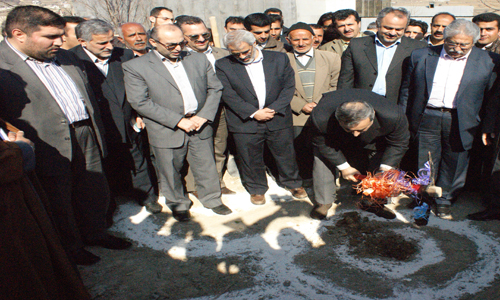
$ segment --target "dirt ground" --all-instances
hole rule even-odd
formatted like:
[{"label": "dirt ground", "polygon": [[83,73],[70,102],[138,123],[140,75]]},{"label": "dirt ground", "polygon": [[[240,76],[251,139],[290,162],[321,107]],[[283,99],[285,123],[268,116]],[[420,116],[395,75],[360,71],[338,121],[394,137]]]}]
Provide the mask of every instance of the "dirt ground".
[{"label": "dirt ground", "polygon": [[151,215],[131,201],[121,201],[111,232],[135,242],[130,250],[116,251],[93,247],[88,249],[101,257],[102,261],[93,266],[79,268],[83,279],[94,299],[346,299],[500,299],[500,225],[499,221],[473,222],[465,219],[466,214],[482,210],[481,202],[477,195],[471,192],[463,194],[452,208],[453,221],[441,220],[432,215],[427,226],[418,227],[413,223],[411,210],[407,208],[408,198],[394,199],[389,206],[398,216],[393,220],[386,220],[357,209],[354,205],[359,196],[351,194],[351,185],[343,184],[339,192],[339,200],[330,211],[328,219],[323,221],[311,220],[308,215],[312,206],[309,200],[293,200],[288,192],[280,188],[270,179],[266,206],[253,206],[239,179],[226,174],[225,181],[229,188],[237,191],[236,195],[224,196],[223,200],[234,212],[229,216],[219,216],[204,207],[193,197],[192,220],[187,223],[176,223],[166,206],[161,214]]}]

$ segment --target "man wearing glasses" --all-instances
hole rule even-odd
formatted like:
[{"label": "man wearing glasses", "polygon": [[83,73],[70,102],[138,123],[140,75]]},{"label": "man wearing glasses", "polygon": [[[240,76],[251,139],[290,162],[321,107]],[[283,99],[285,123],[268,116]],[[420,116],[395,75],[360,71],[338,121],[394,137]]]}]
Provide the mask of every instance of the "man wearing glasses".
[{"label": "man wearing glasses", "polygon": [[214,120],[220,101],[222,86],[216,76],[212,66],[206,56],[195,52],[189,52],[182,50],[186,43],[182,31],[175,25],[167,25],[155,26],[151,32],[150,42],[156,50],[123,64],[125,85],[128,99],[131,105],[144,119],[148,132],[149,139],[157,164],[157,172],[160,179],[160,187],[174,218],[179,221],[188,221],[190,217],[189,209],[192,204],[184,190],[180,173],[186,159],[192,167],[194,177],[198,185],[198,198],[203,205],[217,214],[228,214],[232,211],[222,203],[220,190],[213,152],[213,130],[210,123]]},{"label": "man wearing glasses", "polygon": [[[194,16],[187,16],[178,21],[177,24],[183,32],[186,41],[188,50],[197,52],[205,55],[215,69],[215,61],[228,55],[229,51],[219,48],[210,46],[209,41],[211,34],[202,19]],[[223,180],[224,172],[224,167],[226,163],[226,154],[228,133],[225,116],[224,108],[220,105],[214,121],[214,150],[216,165],[221,187],[222,194],[235,194],[235,192],[227,188]],[[196,191],[194,179],[190,168],[186,177],[186,187],[189,192]]]},{"label": "man wearing glasses", "polygon": [[486,52],[474,47],[480,36],[479,28],[470,21],[460,19],[452,22],[444,30],[444,45],[415,50],[412,54],[409,66],[401,87],[400,104],[406,111],[408,118],[410,131],[418,153],[418,168],[423,168],[428,159],[428,153],[430,152],[437,171],[436,185],[442,187],[443,191],[442,197],[436,198],[435,214],[439,217],[445,219],[451,219],[451,213],[450,206],[457,198],[459,192],[464,185],[469,161],[469,151],[472,147],[474,136],[481,120],[479,115],[484,99],[485,104],[496,76],[492,72],[498,61],[498,57],[492,57]]}]

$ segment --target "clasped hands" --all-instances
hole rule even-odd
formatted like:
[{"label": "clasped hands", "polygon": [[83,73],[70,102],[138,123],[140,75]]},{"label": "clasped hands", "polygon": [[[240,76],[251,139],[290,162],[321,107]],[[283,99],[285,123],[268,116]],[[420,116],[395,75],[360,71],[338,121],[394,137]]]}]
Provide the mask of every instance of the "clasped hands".
[{"label": "clasped hands", "polygon": [[260,109],[255,113],[253,118],[258,121],[267,121],[272,119],[273,117],[274,119],[275,112],[276,114],[275,110],[268,108],[262,108],[264,109]]},{"label": "clasped hands", "polygon": [[177,125],[177,127],[178,127],[187,133],[189,133],[193,131],[199,131],[202,127],[207,121],[207,119],[200,117],[196,115],[188,118],[182,118]]}]

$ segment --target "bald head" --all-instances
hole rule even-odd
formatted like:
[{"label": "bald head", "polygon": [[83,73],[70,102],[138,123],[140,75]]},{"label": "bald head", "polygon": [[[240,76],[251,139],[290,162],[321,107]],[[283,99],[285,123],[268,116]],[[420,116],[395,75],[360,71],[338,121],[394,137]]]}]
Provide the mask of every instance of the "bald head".
[{"label": "bald head", "polygon": [[180,55],[182,50],[185,45],[184,37],[183,33],[179,27],[175,25],[168,24],[154,27],[151,33],[151,37],[149,41],[156,50],[162,55],[166,58],[172,61],[176,61]]},{"label": "bald head", "polygon": [[118,39],[125,44],[127,48],[132,50],[138,55],[146,54],[147,40],[147,35],[145,30],[143,26],[138,23],[130,22],[121,25],[118,30],[119,35]]}]

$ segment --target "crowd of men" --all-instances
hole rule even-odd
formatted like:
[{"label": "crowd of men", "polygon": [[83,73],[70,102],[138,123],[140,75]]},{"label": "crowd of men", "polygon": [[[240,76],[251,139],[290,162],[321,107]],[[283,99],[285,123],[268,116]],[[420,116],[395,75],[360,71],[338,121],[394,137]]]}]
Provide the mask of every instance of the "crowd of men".
[{"label": "crowd of men", "polygon": [[[444,12],[434,16],[429,27],[425,22],[411,19],[407,9],[387,7],[381,10],[375,23],[361,33],[361,19],[356,11],[348,9],[323,14],[316,24],[296,23],[286,28],[281,10],[274,8],[244,17],[232,16],[225,20],[222,48],[214,47],[211,31],[200,17],[184,15],[174,17],[174,11],[165,7],[154,7],[149,17],[150,29],[133,22],[122,24],[116,29],[104,20],[62,16],[38,6],[18,6],[10,11],[2,30],[5,39],[0,44],[0,138],[5,141],[0,148],[1,174],[20,174],[13,177],[0,176],[2,186],[12,182],[34,181],[23,187],[32,189],[30,205],[44,203],[34,210],[21,212],[35,219],[45,218],[36,238],[47,242],[47,260],[59,260],[58,268],[68,276],[47,275],[46,264],[33,264],[34,274],[43,274],[55,282],[41,282],[39,288],[70,280],[70,286],[59,291],[72,298],[88,298],[69,262],[84,265],[95,264],[100,258],[84,249],[88,244],[117,250],[130,248],[131,243],[108,233],[118,196],[133,198],[152,214],[161,213],[163,207],[157,202],[160,192],[177,222],[190,221],[191,193],[208,209],[219,215],[229,215],[233,211],[222,202],[221,194],[234,194],[223,181],[229,152],[234,155],[242,183],[254,205],[266,204],[267,172],[296,199],[310,198],[313,203],[310,217],[324,220],[336,199],[339,178],[356,183],[358,174],[401,168],[415,172],[425,166],[430,153],[434,162],[436,185],[442,187],[444,193],[430,203],[437,218],[451,219],[451,208],[468,179],[479,179],[476,185],[486,187],[487,210],[468,215],[471,220],[500,219],[498,139],[499,85],[497,81],[500,48],[499,34],[500,16],[494,13],[481,14],[468,21]],[[12,249],[25,248],[17,254],[25,261],[42,259],[32,253],[34,245],[21,239]],[[358,207],[386,218],[395,218],[394,213],[385,207],[363,202]],[[5,221],[4,228],[16,228],[12,218]],[[10,214],[22,214],[9,203]],[[22,283],[9,288],[19,294]],[[12,162],[24,160],[24,169]],[[47,238],[58,235],[61,243]]]}]

